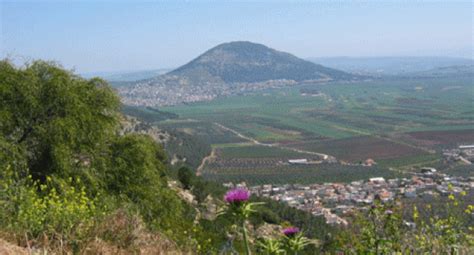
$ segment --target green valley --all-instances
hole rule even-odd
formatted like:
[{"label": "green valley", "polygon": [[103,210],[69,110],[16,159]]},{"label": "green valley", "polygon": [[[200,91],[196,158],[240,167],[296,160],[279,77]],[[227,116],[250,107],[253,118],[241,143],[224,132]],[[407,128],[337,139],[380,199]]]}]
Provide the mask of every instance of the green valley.
[{"label": "green valley", "polygon": [[[245,170],[245,174],[237,178],[240,181],[244,180],[252,182],[252,172],[257,176],[262,172],[286,176],[291,166],[280,169],[275,163],[285,163],[292,158],[310,158],[310,154],[296,153],[290,149],[327,154],[334,157],[341,162],[353,165],[371,159],[380,163],[371,174],[386,176],[388,168],[408,170],[413,166],[436,165],[442,161],[441,149],[474,142],[474,113],[472,109],[472,98],[474,94],[474,86],[470,78],[422,79],[397,79],[393,78],[359,82],[345,82],[326,84],[305,84],[279,89],[272,89],[221,98],[210,101],[160,108],[160,110],[180,115],[178,119],[155,122],[159,127],[180,129],[200,136],[219,151],[218,161],[222,164],[210,164],[203,168],[209,177],[222,174],[218,179],[231,182],[240,170],[225,162],[225,158],[246,159],[246,154],[253,153],[245,143],[255,144],[252,148],[274,145],[259,157],[260,149],[252,155],[253,160],[247,160],[245,164],[253,170]],[[442,131],[454,137],[450,142],[444,141],[435,145],[425,141],[406,138],[413,134]],[[329,167],[324,165],[306,165],[297,167],[305,169],[308,178],[303,178],[307,182],[325,181],[318,172]],[[269,156],[280,159],[266,166],[255,161]],[[284,180],[302,181],[298,176],[289,175],[289,179]],[[353,171],[350,166],[344,166],[349,171]],[[232,150],[224,149],[220,147],[232,147]]]}]

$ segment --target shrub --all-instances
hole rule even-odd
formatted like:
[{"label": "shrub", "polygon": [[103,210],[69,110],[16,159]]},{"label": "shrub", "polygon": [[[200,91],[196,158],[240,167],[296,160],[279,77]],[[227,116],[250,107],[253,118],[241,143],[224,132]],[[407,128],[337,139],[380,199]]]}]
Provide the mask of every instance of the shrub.
[{"label": "shrub", "polygon": [[377,203],[369,209],[368,213],[361,213],[356,216],[351,226],[347,229],[343,229],[339,232],[333,245],[335,250],[342,251],[346,253],[369,254],[387,254],[391,253],[406,254],[465,254],[472,253],[474,246],[474,229],[470,223],[473,205],[469,205],[465,208],[461,207],[456,197],[452,193],[446,206],[447,211],[444,215],[438,212],[431,211],[431,205],[426,205],[428,211],[425,218],[421,218],[417,207],[415,206],[410,217],[403,217],[403,207],[401,203]]},{"label": "shrub", "polygon": [[[418,209],[415,205],[413,209],[412,218],[416,228],[412,230],[411,235],[414,241],[407,243],[410,249],[419,253],[447,253],[454,254],[465,253],[469,251],[474,252],[474,229],[472,226],[472,216],[474,205],[468,205],[464,208],[460,205],[459,198],[452,194],[448,195],[448,201],[445,205],[446,210],[446,215],[442,215],[433,211],[432,205],[426,205],[425,209],[430,217],[424,218],[420,217]],[[465,196],[466,192],[461,192],[460,196]]]},{"label": "shrub", "polygon": [[63,249],[67,247],[77,250],[84,246],[89,241],[88,237],[94,225],[105,212],[106,208],[97,208],[98,199],[93,199],[87,196],[85,188],[79,180],[54,180],[48,176],[44,184],[34,181],[31,176],[17,179],[11,169],[7,168],[4,174],[5,178],[0,180],[0,204],[4,209],[0,214],[0,224],[2,228],[14,234],[18,242],[28,244],[46,242],[52,247]]}]

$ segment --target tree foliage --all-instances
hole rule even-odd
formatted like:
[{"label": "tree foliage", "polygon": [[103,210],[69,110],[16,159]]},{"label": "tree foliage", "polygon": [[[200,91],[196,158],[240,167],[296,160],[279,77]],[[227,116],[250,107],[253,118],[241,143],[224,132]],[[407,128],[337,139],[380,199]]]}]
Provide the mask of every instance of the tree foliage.
[{"label": "tree foliage", "polygon": [[105,81],[98,79],[85,80],[51,63],[40,61],[36,61],[23,68],[15,68],[9,61],[1,61],[0,66],[0,125],[0,129],[2,140],[2,153],[16,156],[11,158],[9,164],[17,167],[19,162],[24,162],[26,168],[17,168],[24,176],[27,168],[34,178],[44,182],[47,175],[56,175],[64,177],[80,174],[85,176],[89,169],[77,170],[93,161],[106,144],[107,140],[116,132],[119,102],[118,98]]},{"label": "tree foliage", "polygon": [[184,189],[190,189],[192,185],[193,174],[191,170],[189,168],[182,166],[184,167],[179,168],[178,171],[178,179],[181,183],[182,184]]}]

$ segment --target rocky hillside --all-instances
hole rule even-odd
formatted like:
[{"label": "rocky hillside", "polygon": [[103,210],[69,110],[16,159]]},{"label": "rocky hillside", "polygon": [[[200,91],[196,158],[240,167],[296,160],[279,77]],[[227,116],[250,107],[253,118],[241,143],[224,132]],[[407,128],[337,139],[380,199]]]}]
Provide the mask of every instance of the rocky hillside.
[{"label": "rocky hillside", "polygon": [[140,81],[132,86],[123,87],[119,89],[125,103],[132,105],[144,105],[148,106],[167,105],[206,100],[211,100],[216,97],[271,88],[277,88],[304,82],[348,81],[362,78],[361,77],[313,63],[299,58],[288,53],[278,51],[259,44],[248,42],[231,42],[219,45],[207,51],[187,64],[168,73],[154,78]]}]

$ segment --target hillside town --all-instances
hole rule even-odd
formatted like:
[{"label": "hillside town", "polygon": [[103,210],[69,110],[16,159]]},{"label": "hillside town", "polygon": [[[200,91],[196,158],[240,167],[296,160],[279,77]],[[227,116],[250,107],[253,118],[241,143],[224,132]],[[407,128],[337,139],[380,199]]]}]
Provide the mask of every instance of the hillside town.
[{"label": "hillside town", "polygon": [[122,87],[118,89],[123,103],[128,105],[141,106],[165,106],[204,101],[209,101],[218,97],[241,94],[265,89],[280,88],[297,84],[296,81],[283,79],[248,83],[241,82],[228,84],[221,81],[210,80],[203,83],[194,84],[187,77],[183,77],[171,75],[162,75],[152,79],[135,82],[134,86],[126,87]]},{"label": "hillside town", "polygon": [[[421,169],[420,173],[416,173],[409,178],[405,178],[385,179],[381,177],[377,177],[362,181],[354,181],[350,183],[332,183],[301,185],[297,184],[269,185],[271,184],[248,187],[252,194],[283,202],[295,208],[309,212],[316,216],[324,216],[328,224],[341,225],[347,225],[348,221],[345,217],[358,210],[365,210],[370,206],[378,199],[383,202],[387,202],[392,201],[396,198],[414,199],[417,198],[429,198],[441,196],[447,196],[452,193],[457,194],[464,192],[468,193],[474,190],[474,177],[456,177],[437,172],[434,168],[425,167]],[[241,183],[236,186],[246,187],[245,183]],[[225,185],[232,188],[233,184],[229,183]]]}]

